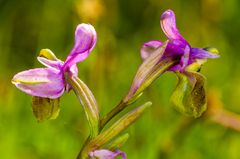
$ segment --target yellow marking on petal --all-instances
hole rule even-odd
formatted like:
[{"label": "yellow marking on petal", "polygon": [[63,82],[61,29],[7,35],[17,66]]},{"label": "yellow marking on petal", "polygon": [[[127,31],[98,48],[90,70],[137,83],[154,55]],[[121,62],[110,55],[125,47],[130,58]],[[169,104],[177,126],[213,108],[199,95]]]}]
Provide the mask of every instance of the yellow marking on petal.
[{"label": "yellow marking on petal", "polygon": [[50,49],[42,49],[39,54],[39,57],[43,57],[47,59],[57,61],[57,58],[54,54]]},{"label": "yellow marking on petal", "polygon": [[220,54],[218,50],[216,48],[212,47],[208,47],[203,50],[205,50],[211,53],[218,55]]},{"label": "yellow marking on petal", "polygon": [[46,80],[47,81],[30,81],[18,79],[12,79],[12,81],[10,81],[14,84],[21,84],[19,83],[24,84],[33,84],[31,85],[36,84],[41,84],[50,82]]},{"label": "yellow marking on petal", "polygon": [[187,66],[185,70],[188,71],[198,71],[201,67],[207,60],[208,59],[197,59],[196,62],[193,63]]}]

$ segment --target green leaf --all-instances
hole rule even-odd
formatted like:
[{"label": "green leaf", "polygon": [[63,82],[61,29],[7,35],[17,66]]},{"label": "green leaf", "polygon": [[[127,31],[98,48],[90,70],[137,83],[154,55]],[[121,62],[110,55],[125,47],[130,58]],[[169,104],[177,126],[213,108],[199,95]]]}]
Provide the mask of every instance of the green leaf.
[{"label": "green leaf", "polygon": [[42,122],[46,120],[55,119],[58,117],[60,110],[59,104],[60,98],[55,99],[45,98],[34,96],[32,99],[32,107],[33,113],[36,118],[38,122]]},{"label": "green leaf", "polygon": [[99,145],[103,145],[106,143],[107,143],[122,132],[124,130],[134,122],[141,116],[146,109],[147,108],[153,104],[150,102],[148,102],[144,104],[143,105],[138,107],[131,111],[126,114],[118,120],[111,126],[106,130],[96,137],[93,141],[93,143],[97,143]]},{"label": "green leaf", "polygon": [[146,109],[152,105],[152,103],[150,102],[148,102],[140,106],[129,112],[122,117],[118,120],[111,126],[107,129],[101,133],[93,139],[82,149],[81,153],[81,157],[83,158],[87,156],[89,152],[93,150],[94,149],[98,149],[100,148],[111,141],[112,140],[129,126],[137,120],[143,113]]},{"label": "green leaf", "polygon": [[178,82],[176,87],[171,97],[171,99],[176,109],[185,114],[195,117],[199,117],[206,109],[206,97],[205,82],[205,78],[202,74],[195,72],[183,72],[185,73],[176,72],[176,73],[178,77]]}]

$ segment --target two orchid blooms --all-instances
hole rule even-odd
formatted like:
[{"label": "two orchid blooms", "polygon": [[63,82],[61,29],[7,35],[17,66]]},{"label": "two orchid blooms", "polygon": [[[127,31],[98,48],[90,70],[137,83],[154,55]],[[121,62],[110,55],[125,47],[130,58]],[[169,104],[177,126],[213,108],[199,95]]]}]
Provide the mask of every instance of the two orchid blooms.
[{"label": "two orchid blooms", "polygon": [[[64,62],[60,60],[48,49],[41,50],[38,59],[39,62],[43,64],[47,68],[40,68],[32,69],[18,73],[13,77],[12,82],[18,88],[22,91],[32,96],[37,96],[37,97],[54,99],[58,98],[66,91],[71,91],[71,86],[64,77],[66,73],[72,76],[78,76],[78,69],[76,64],[86,59],[95,46],[97,38],[96,32],[93,26],[89,24],[81,24],[77,26],[75,33],[75,43],[73,48]],[[202,63],[206,61],[207,58],[216,58],[220,56],[200,48],[192,48],[189,43],[185,40],[179,32],[176,26],[175,14],[172,10],[167,10],[162,14],[160,22],[163,31],[169,40],[165,42],[158,41],[156,40],[145,43],[141,49],[141,56],[144,62],[148,62],[148,58],[152,58],[153,54],[157,55],[158,60],[155,65],[167,60],[171,64],[166,67],[164,71],[171,71],[175,72],[180,76],[182,75],[192,79],[196,83],[198,79],[195,75],[201,76],[197,71]],[[119,156],[125,159],[126,157],[125,153],[117,150],[115,151],[111,151],[106,149],[94,150],[96,151],[89,152],[89,157],[93,159],[95,158],[106,159],[113,159]],[[141,78],[140,79],[136,78],[135,84],[132,85],[134,91],[130,91],[130,95],[137,91],[144,82],[145,79]],[[198,67],[193,69],[192,70],[191,66],[198,63]],[[147,71],[148,67],[143,68]]]}]

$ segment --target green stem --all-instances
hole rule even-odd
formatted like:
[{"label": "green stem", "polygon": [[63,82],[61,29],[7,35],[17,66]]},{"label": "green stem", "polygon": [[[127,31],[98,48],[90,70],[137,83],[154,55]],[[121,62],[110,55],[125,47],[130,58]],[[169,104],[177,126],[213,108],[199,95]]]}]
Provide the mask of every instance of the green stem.
[{"label": "green stem", "polygon": [[85,152],[85,148],[91,140],[90,141],[90,137],[88,137],[84,143],[77,157],[77,159],[88,159],[88,152]]},{"label": "green stem", "polygon": [[[142,74],[138,72],[144,71],[145,70],[138,71],[134,78],[133,83],[130,89],[128,94],[121,100],[119,104],[115,107],[105,116],[101,119],[100,124],[100,130],[104,128],[104,127],[112,118],[123,110],[130,104],[131,104],[137,100],[141,95],[144,90],[155,80],[163,73],[176,63],[177,61],[176,59],[166,58],[152,67],[150,72],[146,76],[143,81],[137,89],[133,88],[137,86],[135,86],[135,82],[137,82],[138,78],[137,79],[138,74]],[[142,67],[141,65],[140,68]]]},{"label": "green stem", "polygon": [[104,127],[112,118],[123,110],[128,106],[128,103],[127,103],[122,100],[123,101],[119,101],[121,102],[115,107],[105,116],[101,119],[100,124],[100,129],[103,129]]}]

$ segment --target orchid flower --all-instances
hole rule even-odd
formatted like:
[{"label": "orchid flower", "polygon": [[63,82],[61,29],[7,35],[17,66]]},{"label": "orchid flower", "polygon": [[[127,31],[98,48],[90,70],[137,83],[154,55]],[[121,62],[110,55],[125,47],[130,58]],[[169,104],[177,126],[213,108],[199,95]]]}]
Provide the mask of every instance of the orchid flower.
[{"label": "orchid flower", "polygon": [[18,88],[22,91],[32,96],[35,96],[54,99],[59,97],[63,94],[65,90],[69,91],[71,87],[66,81],[64,75],[65,73],[69,73],[71,75],[78,76],[78,70],[76,64],[86,59],[91,51],[92,51],[96,43],[96,39],[97,37],[96,32],[93,26],[89,24],[83,24],[78,25],[75,32],[75,43],[73,48],[68,56],[64,62],[58,59],[51,50],[47,49],[42,49],[38,58],[37,58],[39,62],[46,66],[48,68],[37,68],[28,70],[18,73],[13,77],[12,82]]},{"label": "orchid flower", "polygon": [[[163,59],[168,58],[179,59],[177,63],[169,68],[168,70],[171,71],[177,71],[184,72],[187,67],[188,66],[196,62],[198,62],[208,58],[215,58],[219,57],[219,55],[211,53],[203,49],[199,48],[195,48],[191,47],[189,43],[184,39],[178,30],[176,25],[176,21],[174,12],[171,10],[166,10],[161,16],[161,18],[160,23],[163,31],[167,37],[169,41],[167,44],[165,51],[161,58],[162,61]],[[164,43],[160,41],[156,40],[154,40],[146,43],[145,43],[141,49],[141,56],[143,60],[147,59],[151,53],[153,53],[157,48],[161,47]]]},{"label": "orchid flower", "polygon": [[[199,117],[206,109],[206,98],[205,81],[205,77],[201,74],[197,72],[200,68],[203,63],[209,58],[218,58],[219,56],[215,49],[209,49],[193,48],[183,37],[179,32],[176,25],[175,13],[171,10],[167,10],[162,14],[160,22],[163,31],[168,38],[168,41],[164,43],[156,40],[145,43],[141,49],[141,56],[144,62],[151,60],[154,54],[156,54],[158,58],[156,62],[153,67],[158,66],[157,71],[162,69],[161,63],[175,61],[167,67],[166,67],[164,71],[173,71],[177,73],[178,79],[178,83],[172,95],[172,100],[176,108],[181,112],[195,117]],[[165,48],[164,52],[158,53],[159,48]],[[143,87],[151,82],[142,82]],[[153,81],[156,77],[150,79]],[[151,73],[149,76],[152,77]]]},{"label": "orchid flower", "polygon": [[[205,49],[199,48],[195,48],[191,47],[189,43],[185,40],[178,30],[176,24],[175,13],[171,10],[166,10],[161,16],[160,23],[163,31],[166,35],[168,39],[167,41],[163,42],[156,40],[151,41],[147,42],[142,46],[141,51],[141,55],[143,62],[139,67],[128,93],[118,107],[113,109],[107,116],[106,121],[110,120],[116,113],[123,110],[126,106],[135,101],[139,98],[144,90],[155,80],[162,74],[167,71],[171,71],[175,72],[179,75],[185,76],[188,78],[184,82],[179,85],[178,84],[179,90],[183,90],[181,89],[186,87],[180,87],[183,83],[189,86],[189,89],[186,95],[180,94],[184,92],[182,91],[178,91],[177,96],[182,96],[178,98],[178,103],[182,102],[179,107],[186,106],[182,103],[186,103],[185,99],[190,99],[190,94],[196,92],[200,93],[202,87],[202,93],[201,95],[206,102],[205,98],[204,93],[205,93],[204,84],[205,78],[199,73],[197,73],[203,63],[209,58],[218,58],[219,56],[217,50],[212,48]],[[190,107],[188,112],[192,113],[196,107],[198,107],[194,116],[197,117],[202,113],[205,107],[205,101],[200,106],[194,103],[194,108]],[[195,95],[193,101],[200,95]],[[192,101],[187,104],[191,106]],[[187,108],[181,108],[181,110],[185,109]],[[183,99],[183,95],[185,98]]]},{"label": "orchid flower", "polygon": [[122,157],[122,159],[126,159],[126,154],[123,152],[118,150],[114,151],[115,152],[106,149],[102,149],[100,150],[96,150],[89,153],[89,157],[92,159],[114,159],[118,157]]}]

